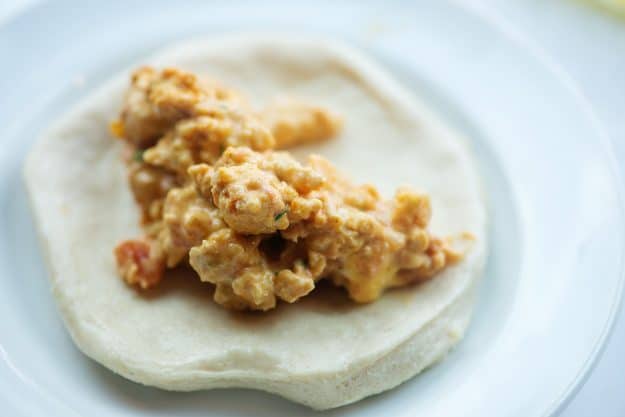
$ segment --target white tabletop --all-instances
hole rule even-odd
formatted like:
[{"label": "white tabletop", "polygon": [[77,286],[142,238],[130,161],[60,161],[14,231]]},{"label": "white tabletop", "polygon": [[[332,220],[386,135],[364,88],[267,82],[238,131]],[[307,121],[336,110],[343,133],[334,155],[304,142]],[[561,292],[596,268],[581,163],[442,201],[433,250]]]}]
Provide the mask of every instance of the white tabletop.
[{"label": "white tabletop", "polygon": [[[611,137],[622,169],[625,165],[625,116],[623,112],[625,101],[625,19],[613,16],[574,0],[474,0],[487,5],[546,51],[572,75],[592,104]],[[561,415],[565,417],[583,417],[593,415],[605,417],[625,417],[624,375],[625,371],[625,308],[621,314],[604,353],[590,377]],[[0,5],[0,24],[13,15],[39,0],[1,0]]]}]

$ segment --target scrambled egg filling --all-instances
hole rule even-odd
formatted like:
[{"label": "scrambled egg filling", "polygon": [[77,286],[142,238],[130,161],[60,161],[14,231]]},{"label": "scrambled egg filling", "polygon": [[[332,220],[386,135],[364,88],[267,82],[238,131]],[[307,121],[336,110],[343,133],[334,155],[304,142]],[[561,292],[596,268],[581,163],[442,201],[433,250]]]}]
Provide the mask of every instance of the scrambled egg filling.
[{"label": "scrambled egg filling", "polygon": [[325,109],[290,99],[277,100],[260,112],[254,111],[243,96],[218,84],[175,69],[156,70],[143,67],[134,73],[119,121],[113,123],[111,130],[128,144],[129,184],[142,213],[145,237],[121,242],[115,249],[118,271],[127,283],[146,289],[159,283],[167,268],[190,264],[202,281],[215,284],[214,301],[228,309],[270,310],[279,299],[291,303],[310,293],[318,280],[325,278],[344,288],[353,300],[364,303],[376,300],[385,289],[427,280],[448,265],[461,260],[462,254],[452,248],[448,240],[432,236],[427,229],[431,214],[429,196],[401,187],[390,201],[383,199],[372,185],[354,185],[321,156],[310,156],[305,166],[286,153],[274,150],[329,139],[341,129],[341,119]]}]

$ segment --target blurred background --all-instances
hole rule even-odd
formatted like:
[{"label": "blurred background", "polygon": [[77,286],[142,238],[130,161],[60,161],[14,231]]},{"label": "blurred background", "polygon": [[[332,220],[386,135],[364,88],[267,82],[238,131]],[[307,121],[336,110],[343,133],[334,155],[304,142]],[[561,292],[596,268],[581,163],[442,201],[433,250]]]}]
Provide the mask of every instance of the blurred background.
[{"label": "blurred background", "polygon": [[[622,174],[625,173],[625,0],[465,0],[482,7],[508,21],[510,25],[553,58],[579,85],[583,93],[589,100],[613,141]],[[582,417],[594,415],[605,417],[625,417],[624,377],[625,373],[625,311],[621,311],[616,327],[598,363],[588,379],[561,414],[566,417]],[[37,0],[0,0],[0,25],[25,9],[40,2]]]}]

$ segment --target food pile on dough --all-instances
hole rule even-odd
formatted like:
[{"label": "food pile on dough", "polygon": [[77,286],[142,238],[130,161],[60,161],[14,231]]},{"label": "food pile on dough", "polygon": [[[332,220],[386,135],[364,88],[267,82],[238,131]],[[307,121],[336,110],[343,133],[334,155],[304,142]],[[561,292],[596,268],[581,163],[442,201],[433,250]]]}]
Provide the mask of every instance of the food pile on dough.
[{"label": "food pile on dough", "polygon": [[157,285],[171,267],[192,267],[202,281],[215,284],[214,301],[225,307],[238,310],[270,310],[281,300],[292,303],[312,292],[320,279],[328,279],[345,289],[352,300],[362,303],[374,301],[387,289],[425,281],[462,258],[462,253],[453,249],[449,240],[432,236],[427,228],[431,215],[430,197],[406,187],[398,189],[392,199],[383,199],[372,185],[355,185],[324,158],[312,154],[304,165],[285,152],[279,150],[330,139],[340,132],[342,119],[328,110],[292,99],[277,100],[260,111],[254,110],[243,95],[218,83],[175,69],[141,68],[134,73],[119,120],[111,125],[112,132],[125,142],[130,187],[141,211],[144,236],[120,242],[114,250],[119,273],[126,282],[144,289]]}]

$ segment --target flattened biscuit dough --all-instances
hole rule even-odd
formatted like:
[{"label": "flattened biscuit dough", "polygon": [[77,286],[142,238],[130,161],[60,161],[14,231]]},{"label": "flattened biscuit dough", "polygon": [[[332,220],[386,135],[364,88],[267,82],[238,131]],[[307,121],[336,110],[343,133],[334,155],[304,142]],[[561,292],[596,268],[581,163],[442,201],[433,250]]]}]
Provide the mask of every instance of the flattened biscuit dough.
[{"label": "flattened biscuit dough", "polygon": [[171,277],[146,298],[128,288],[117,276],[111,248],[126,237],[140,234],[137,210],[126,181],[126,170],[120,157],[120,144],[111,139],[108,127],[117,114],[127,82],[127,70],[81,102],[42,136],[27,159],[25,174],[40,235],[49,265],[53,291],[71,336],[84,353],[115,372],[137,382],[170,390],[186,391],[222,387],[246,387],[268,391],[318,409],[336,407],[394,387],[440,359],[460,340],[470,320],[474,285],[481,274],[486,252],[486,216],[477,170],[465,142],[437,120],[428,109],[376,65],[349,48],[316,40],[256,35],[193,40],[176,45],[140,63],[176,66],[196,73],[208,75],[249,94],[251,98],[263,104],[279,91],[328,107],[344,117],[344,129],[337,139],[297,151],[321,153],[360,182],[371,182],[389,195],[401,184],[410,184],[430,194],[434,213],[431,232],[444,236],[469,231],[477,238],[464,260],[425,284],[389,292],[372,304],[360,305],[350,302],[342,291],[328,288],[295,304],[260,315],[229,312],[212,302],[212,286],[181,277]]}]

